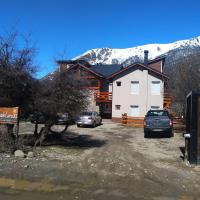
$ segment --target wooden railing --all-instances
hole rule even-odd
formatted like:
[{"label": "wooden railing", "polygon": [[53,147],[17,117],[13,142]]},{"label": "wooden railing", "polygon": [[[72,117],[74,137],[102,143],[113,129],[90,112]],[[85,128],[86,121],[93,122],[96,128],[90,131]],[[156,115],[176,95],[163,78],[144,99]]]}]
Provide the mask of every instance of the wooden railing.
[{"label": "wooden railing", "polygon": [[95,101],[98,102],[111,102],[112,100],[112,93],[110,92],[97,92],[93,95],[95,95]]},{"label": "wooden railing", "polygon": [[175,130],[185,130],[186,129],[185,120],[185,119],[178,117],[174,117],[172,118],[173,122],[173,126]]},{"label": "wooden railing", "polygon": [[[112,100],[112,93],[110,92],[95,92],[94,97],[96,102],[111,102]],[[172,97],[167,93],[165,93],[164,96],[163,108],[166,109],[171,107],[172,99]]]}]

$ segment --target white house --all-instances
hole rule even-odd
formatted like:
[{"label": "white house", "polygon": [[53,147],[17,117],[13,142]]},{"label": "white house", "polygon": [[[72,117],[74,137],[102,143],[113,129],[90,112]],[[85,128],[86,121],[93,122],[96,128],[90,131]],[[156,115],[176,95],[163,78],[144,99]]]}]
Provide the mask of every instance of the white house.
[{"label": "white house", "polygon": [[164,87],[164,81],[168,78],[163,73],[152,68],[138,63],[139,64],[134,64],[127,67],[113,74],[108,78],[112,83],[110,86],[110,92],[112,92],[112,120],[116,120],[122,116],[122,114],[127,113],[128,116],[140,117],[144,117],[149,109],[163,109]]}]

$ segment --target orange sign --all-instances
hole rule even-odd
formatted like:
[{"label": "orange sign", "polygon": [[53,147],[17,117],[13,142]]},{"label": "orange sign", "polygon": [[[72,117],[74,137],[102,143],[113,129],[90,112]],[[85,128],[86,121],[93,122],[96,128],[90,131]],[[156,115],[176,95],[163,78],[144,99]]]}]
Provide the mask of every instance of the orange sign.
[{"label": "orange sign", "polygon": [[19,107],[14,107],[10,108],[4,107],[0,107],[0,124],[15,124],[19,121],[18,120]]}]

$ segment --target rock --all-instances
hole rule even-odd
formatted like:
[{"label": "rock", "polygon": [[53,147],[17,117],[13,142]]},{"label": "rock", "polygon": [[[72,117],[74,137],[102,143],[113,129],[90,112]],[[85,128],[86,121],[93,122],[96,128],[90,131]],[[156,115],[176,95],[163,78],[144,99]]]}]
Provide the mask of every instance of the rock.
[{"label": "rock", "polygon": [[24,168],[29,168],[29,165],[25,165]]},{"label": "rock", "polygon": [[34,157],[34,153],[30,151],[29,153],[28,151],[27,157],[29,158],[33,158]]},{"label": "rock", "polygon": [[21,150],[16,150],[14,153],[15,157],[17,157],[24,158],[25,156],[24,152]]},{"label": "rock", "polygon": [[147,169],[144,169],[144,173],[147,174],[148,173]]}]

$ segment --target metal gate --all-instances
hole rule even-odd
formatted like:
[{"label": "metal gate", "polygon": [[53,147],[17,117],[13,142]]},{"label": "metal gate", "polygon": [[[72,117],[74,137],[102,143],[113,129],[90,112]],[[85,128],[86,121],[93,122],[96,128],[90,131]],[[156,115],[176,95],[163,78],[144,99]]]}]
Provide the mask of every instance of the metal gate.
[{"label": "metal gate", "polygon": [[191,164],[200,164],[200,92],[193,92],[193,91],[187,95],[186,114],[186,134],[184,134],[186,142],[186,157]]}]

